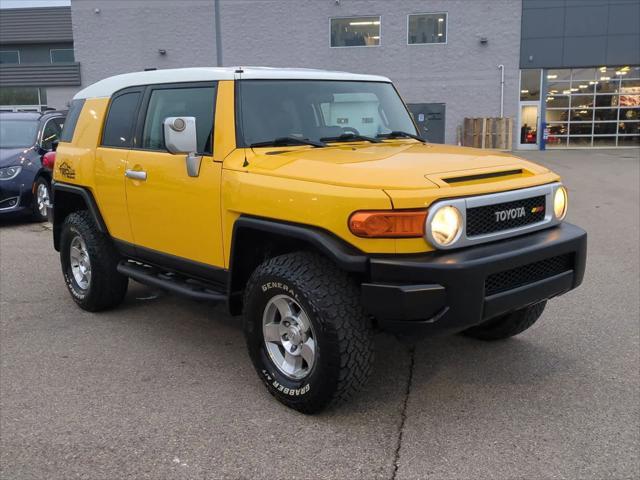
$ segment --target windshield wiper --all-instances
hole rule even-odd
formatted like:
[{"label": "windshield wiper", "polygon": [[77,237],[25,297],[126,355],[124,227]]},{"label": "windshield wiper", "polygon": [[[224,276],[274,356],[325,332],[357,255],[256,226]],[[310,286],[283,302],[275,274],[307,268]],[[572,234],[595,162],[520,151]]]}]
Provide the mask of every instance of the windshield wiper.
[{"label": "windshield wiper", "polygon": [[309,145],[315,147],[326,147],[325,143],[304,138],[289,136],[285,137],[279,137],[269,141],[260,142],[252,143],[250,147],[280,146],[303,145]]},{"label": "windshield wiper", "polygon": [[411,138],[419,141],[423,143],[427,143],[427,140],[417,135],[402,131],[393,131],[389,133],[381,134],[377,135],[378,138],[387,138],[391,139],[396,138]]},{"label": "windshield wiper", "polygon": [[381,141],[375,138],[359,134],[351,133],[344,133],[340,135],[333,137],[323,137],[319,140],[324,141],[348,141],[359,140],[368,141],[372,143],[381,143]]}]

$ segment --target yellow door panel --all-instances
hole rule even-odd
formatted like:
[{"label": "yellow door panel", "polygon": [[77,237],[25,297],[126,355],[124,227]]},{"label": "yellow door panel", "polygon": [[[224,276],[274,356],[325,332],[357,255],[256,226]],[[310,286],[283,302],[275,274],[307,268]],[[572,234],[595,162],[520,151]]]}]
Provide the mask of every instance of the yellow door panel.
[{"label": "yellow door panel", "polygon": [[111,236],[117,239],[132,243],[133,239],[128,215],[125,188],[125,172],[129,150],[123,149],[98,147],[95,153],[94,171],[95,185],[95,197],[99,208]]},{"label": "yellow door panel", "polygon": [[185,155],[175,155],[165,152],[131,150],[128,157],[127,169],[146,173],[146,180],[126,179],[126,194],[135,245],[214,266],[223,267],[220,210],[220,200],[221,164],[213,161],[212,157],[203,157],[199,177],[190,177],[187,173]]}]

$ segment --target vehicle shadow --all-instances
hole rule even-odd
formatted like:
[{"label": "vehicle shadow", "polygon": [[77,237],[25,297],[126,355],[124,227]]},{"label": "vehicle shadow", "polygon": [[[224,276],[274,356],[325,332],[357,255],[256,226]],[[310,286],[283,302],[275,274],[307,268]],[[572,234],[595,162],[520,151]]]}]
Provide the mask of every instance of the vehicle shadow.
[{"label": "vehicle shadow", "polygon": [[[574,359],[544,347],[535,334],[530,337],[526,335],[499,342],[485,342],[457,335],[417,339],[380,333],[376,337],[376,358],[371,378],[361,394],[345,404],[321,414],[331,416],[357,412],[382,410],[386,404],[402,402],[409,389],[411,395],[437,395],[437,389],[460,388],[473,385],[496,388],[516,388],[545,383],[548,378],[576,368]],[[174,343],[182,344],[179,348],[198,347],[202,356],[200,364],[229,364],[230,368],[241,371],[240,379],[252,379],[252,367],[245,350],[241,317],[233,317],[228,314],[224,305],[208,305],[173,296],[131,281],[130,289],[125,302],[112,317],[113,321],[136,321],[140,327],[149,326],[147,332],[158,336],[157,340],[160,344],[169,333]],[[253,386],[258,392],[261,385],[256,381]],[[246,384],[236,386],[246,389]]]},{"label": "vehicle shadow", "polygon": [[0,218],[0,228],[20,226],[25,225],[34,224],[38,224],[38,222],[35,222],[26,216],[11,216],[4,218]]}]

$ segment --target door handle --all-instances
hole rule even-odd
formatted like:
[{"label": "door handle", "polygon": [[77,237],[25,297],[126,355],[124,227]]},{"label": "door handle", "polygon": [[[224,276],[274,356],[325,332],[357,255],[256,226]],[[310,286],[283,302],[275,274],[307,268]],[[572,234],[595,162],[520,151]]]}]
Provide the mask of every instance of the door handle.
[{"label": "door handle", "polygon": [[128,170],[130,169],[126,170],[125,171],[125,177],[135,180],[144,181],[146,181],[147,177],[147,172],[143,171],[133,170]]}]

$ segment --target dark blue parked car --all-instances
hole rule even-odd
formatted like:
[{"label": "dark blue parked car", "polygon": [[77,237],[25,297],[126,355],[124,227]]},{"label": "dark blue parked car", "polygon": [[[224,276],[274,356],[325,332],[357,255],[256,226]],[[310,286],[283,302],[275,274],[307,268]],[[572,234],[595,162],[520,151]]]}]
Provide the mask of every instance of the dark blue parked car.
[{"label": "dark blue parked car", "polygon": [[51,196],[51,169],[43,164],[43,158],[46,153],[52,150],[60,135],[65,119],[66,111],[45,111],[43,112],[0,112],[0,218],[23,214],[30,215],[35,221],[43,221],[47,219],[47,209]]}]

